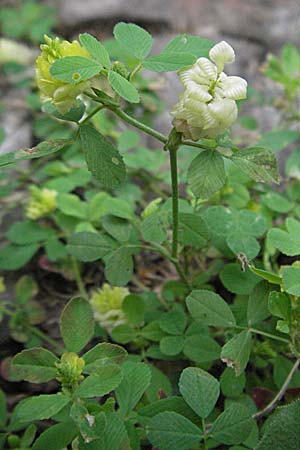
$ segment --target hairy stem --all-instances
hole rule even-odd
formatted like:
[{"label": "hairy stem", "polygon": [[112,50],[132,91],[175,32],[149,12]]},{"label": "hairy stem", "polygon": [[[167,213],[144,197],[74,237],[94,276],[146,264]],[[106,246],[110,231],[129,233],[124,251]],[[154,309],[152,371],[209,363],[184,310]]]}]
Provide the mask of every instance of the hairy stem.
[{"label": "hairy stem", "polygon": [[107,108],[116,114],[116,115],[129,124],[139,129],[145,133],[155,138],[161,142],[165,144],[167,143],[168,139],[162,134],[153,129],[134,118],[130,116],[126,113],[118,108],[109,107]]},{"label": "hairy stem", "polygon": [[172,211],[173,225],[172,248],[172,257],[177,259],[178,255],[178,233],[179,211],[178,203],[179,201],[178,189],[177,158],[177,147],[169,147],[170,160],[171,172],[172,194]]},{"label": "hairy stem", "polygon": [[300,362],[300,358],[298,358],[291,369],[286,379],[281,388],[277,394],[274,398],[265,408],[253,415],[253,419],[257,420],[273,411],[276,407],[277,405],[283,397],[291,381],[293,376],[298,369]]},{"label": "hairy stem", "polygon": [[88,299],[88,295],[84,285],[84,283],[81,276],[77,260],[73,257],[71,257],[73,272],[76,282],[79,292],[82,298],[87,299]]}]

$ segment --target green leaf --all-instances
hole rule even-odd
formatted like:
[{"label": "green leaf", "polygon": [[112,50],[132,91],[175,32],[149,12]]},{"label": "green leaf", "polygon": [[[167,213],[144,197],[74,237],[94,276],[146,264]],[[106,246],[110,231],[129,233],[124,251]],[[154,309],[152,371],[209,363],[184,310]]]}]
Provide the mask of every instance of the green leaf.
[{"label": "green leaf", "polygon": [[280,250],[284,254],[290,256],[295,256],[299,254],[300,244],[300,222],[290,216],[289,218],[287,218],[285,223],[286,225],[287,231],[275,228],[271,229],[268,234],[268,238],[274,246]]},{"label": "green leaf", "polygon": [[43,383],[48,381],[56,377],[57,370],[55,364],[58,360],[54,354],[47,350],[43,348],[33,348],[24,350],[15,356],[12,361],[13,368],[19,377],[27,381],[34,383]]},{"label": "green leaf", "polygon": [[0,428],[3,429],[4,429],[6,424],[7,418],[7,410],[5,393],[0,389]]},{"label": "green leaf", "polygon": [[78,196],[74,194],[62,193],[57,196],[57,206],[60,211],[69,216],[76,217],[76,218],[85,219],[87,215],[87,203],[81,201],[79,197]]},{"label": "green leaf", "polygon": [[268,281],[269,283],[274,284],[281,285],[281,277],[271,272],[257,268],[252,264],[251,264],[248,266],[250,271],[261,278]]},{"label": "green leaf", "polygon": [[44,241],[56,235],[52,228],[42,226],[38,223],[30,220],[25,220],[23,221],[17,221],[12,224],[6,234],[6,236],[9,240],[15,244],[22,245],[32,244],[38,242]]},{"label": "green leaf", "polygon": [[286,213],[290,211],[293,208],[294,204],[282,195],[276,192],[268,192],[268,193],[262,196],[262,204],[266,206],[273,211],[280,213]]},{"label": "green leaf", "polygon": [[[273,376],[274,382],[278,389],[280,389],[286,380],[290,373],[293,367],[294,362],[289,359],[284,357],[279,354],[278,353],[273,362]],[[300,372],[299,370],[294,373],[292,378],[289,383],[289,388],[300,388]]]},{"label": "green leaf", "polygon": [[116,342],[120,343],[121,344],[126,344],[133,341],[137,336],[136,332],[130,325],[126,324],[121,324],[114,327],[111,333],[112,339]]},{"label": "green leaf", "polygon": [[231,310],[227,303],[217,294],[211,291],[203,290],[195,290],[187,297],[186,302],[188,309],[194,320],[195,320],[207,325],[219,327],[231,327],[235,326],[236,322]]},{"label": "green leaf", "polygon": [[152,341],[157,342],[164,337],[164,333],[161,329],[158,321],[152,321],[144,327],[141,331],[141,335],[146,339]]},{"label": "green leaf", "polygon": [[182,397],[176,396],[172,396],[155,401],[139,409],[139,416],[146,417],[153,417],[160,413],[167,411],[172,411],[183,416],[194,423],[199,423],[199,418],[194,412],[187,404]]},{"label": "green leaf", "polygon": [[105,216],[104,216],[102,220],[102,225],[106,232],[109,234],[118,241],[122,243],[123,242],[128,242],[132,229],[131,224],[126,220],[109,214]]},{"label": "green leaf", "polygon": [[79,386],[75,389],[74,394],[76,397],[83,398],[101,397],[107,394],[115,389],[120,383],[122,379],[122,374],[119,365],[111,364],[97,369],[97,372],[92,374],[83,380]]},{"label": "green leaf", "polygon": [[8,165],[18,161],[27,160],[41,157],[49,155],[55,153],[68,145],[72,144],[72,140],[66,139],[57,139],[45,141],[30,149],[23,149],[12,152],[7,153],[0,156],[0,167]]},{"label": "green leaf", "polygon": [[80,99],[76,99],[76,106],[72,106],[70,110],[66,113],[64,114],[60,113],[50,101],[43,103],[42,107],[42,111],[55,117],[61,120],[69,121],[78,123],[84,114],[85,110],[85,105]]},{"label": "green leaf", "polygon": [[228,367],[234,368],[237,377],[240,375],[246,367],[250,356],[251,348],[251,331],[245,330],[240,333],[236,335],[232,338],[223,346],[221,354],[221,360],[226,363]]},{"label": "green leaf", "polygon": [[[70,416],[76,424],[80,431],[81,436],[84,438],[85,442],[91,442],[97,439],[99,446],[103,445],[103,436],[106,426],[106,419],[105,414],[103,411],[93,416],[93,420],[90,420],[89,413],[88,409],[80,402],[74,402],[70,410]],[[101,441],[98,440],[101,439]]]},{"label": "green leaf", "polygon": [[248,409],[241,405],[237,403],[227,408],[216,420],[213,424],[210,432],[213,439],[214,439],[218,442],[223,443],[228,445],[235,444],[239,444],[243,442],[249,435],[252,429],[254,423]]},{"label": "green leaf", "polygon": [[220,392],[219,382],[211,375],[207,372],[199,368],[189,367],[184,369],[180,377],[179,384],[179,389],[184,399],[191,408],[202,418],[207,418],[212,411],[218,399]]},{"label": "green leaf", "polygon": [[262,147],[268,148],[275,152],[279,151],[285,148],[297,140],[300,136],[298,131],[288,130],[275,130],[263,134],[261,139],[258,144]]},{"label": "green leaf", "polygon": [[60,450],[67,447],[75,438],[78,432],[72,421],[68,420],[68,421],[56,424],[47,429],[41,433],[32,446],[32,450]]},{"label": "green leaf", "polygon": [[297,296],[300,296],[300,267],[284,267],[282,275],[283,284],[284,290],[290,294]]},{"label": "green leaf", "polygon": [[161,352],[169,356],[174,356],[179,354],[183,350],[184,344],[184,337],[182,336],[166,336],[161,339],[159,346]]},{"label": "green leaf", "polygon": [[[107,424],[105,432],[105,450],[110,450],[131,449],[128,441],[128,436],[124,425],[124,421],[119,416],[116,412],[111,414],[107,414]],[[98,450],[98,447],[93,450]]]},{"label": "green leaf", "polygon": [[29,447],[32,443],[34,441],[37,430],[37,426],[34,424],[30,424],[26,429],[22,437],[21,442],[21,447],[25,446],[24,447],[26,448]]},{"label": "green leaf", "polygon": [[256,238],[265,232],[267,226],[265,218],[254,213],[254,212],[247,210],[233,211],[233,222],[228,232],[226,241],[230,249],[236,254],[242,253],[246,255],[248,259],[253,259],[258,255],[260,248]]},{"label": "green leaf", "polygon": [[279,183],[280,179],[277,166],[277,161],[275,156],[273,152],[265,148],[261,147],[252,147],[233,154],[230,159],[244,172],[251,178],[258,182],[262,182],[266,183],[271,182]]},{"label": "green leaf", "polygon": [[226,265],[219,275],[223,284],[229,291],[236,294],[247,295],[253,290],[255,286],[260,280],[255,274],[251,273],[247,267],[245,271],[242,271],[240,265],[235,263],[231,263]]},{"label": "green leaf", "polygon": [[115,188],[126,180],[126,169],[122,157],[114,146],[100,133],[90,125],[82,125],[80,128],[80,136],[82,147],[84,151],[87,164],[89,170],[97,180],[101,182],[106,188],[111,189]]},{"label": "green leaf", "polygon": [[180,310],[175,309],[171,311],[163,314],[162,314],[159,320],[159,325],[162,330],[167,333],[173,335],[181,335],[184,331],[186,327],[187,323],[187,317],[184,312]]},{"label": "green leaf", "polygon": [[201,439],[201,432],[199,428],[189,420],[179,414],[170,411],[166,411],[158,414],[150,420],[147,430],[148,437],[153,446],[157,447],[161,450],[187,450],[198,446]]},{"label": "green leaf", "polygon": [[56,393],[58,394],[33,396],[33,397],[23,400],[18,404],[16,414],[17,419],[21,422],[32,422],[38,420],[42,420],[50,418],[56,414],[70,402],[70,399],[66,396],[60,393]]},{"label": "green leaf", "polygon": [[195,56],[189,53],[166,52],[162,52],[162,53],[148,57],[143,63],[143,67],[147,69],[155,72],[174,71],[193,64],[197,58]]},{"label": "green leaf", "polygon": [[93,59],[94,59],[104,67],[108,69],[110,68],[110,60],[109,55],[107,51],[103,45],[93,36],[87,33],[84,33],[79,35],[79,40],[81,44],[90,54]]},{"label": "green leaf", "polygon": [[227,397],[235,398],[239,397],[242,393],[245,387],[246,383],[246,377],[244,373],[242,373],[238,376],[235,375],[234,369],[230,368],[226,368],[222,374],[220,378],[220,383],[222,394]]},{"label": "green leaf", "polygon": [[192,246],[198,248],[203,246],[207,241],[209,237],[209,231],[203,219],[199,216],[195,214],[183,213],[179,213],[179,239],[182,244]]},{"label": "green leaf", "polygon": [[142,222],[141,230],[143,237],[146,241],[161,244],[167,239],[168,215],[160,210],[156,212],[145,218]]},{"label": "green leaf", "polygon": [[298,450],[300,447],[299,423],[300,419],[300,401],[298,400],[286,406],[277,409],[275,413],[270,418],[265,425],[263,437],[255,448],[255,450],[264,450],[268,449],[277,450]]},{"label": "green leaf", "polygon": [[116,250],[104,257],[105,265],[105,275],[110,284],[116,286],[122,286],[127,284],[130,280],[132,276],[133,270],[133,259],[131,253],[131,249],[124,247],[120,247],[116,249]]},{"label": "green leaf", "polygon": [[0,250],[0,269],[7,270],[17,270],[24,266],[34,255],[38,250],[40,246],[34,243],[35,244],[24,245],[20,245],[10,244],[3,246]]},{"label": "green leaf", "polygon": [[84,262],[94,261],[103,257],[112,251],[115,246],[115,242],[110,238],[104,234],[91,232],[87,231],[76,233],[70,236],[67,247],[68,252],[77,259]]},{"label": "green leaf", "polygon": [[113,32],[116,39],[121,46],[125,47],[128,52],[129,53],[137,58],[137,59],[142,60],[147,56],[150,51],[152,47],[152,37],[147,31],[135,24],[129,23],[119,22],[114,28]]},{"label": "green leaf", "polygon": [[149,386],[151,378],[151,372],[148,366],[143,363],[125,362],[122,367],[123,375],[123,379],[121,383],[118,387],[115,392],[116,396],[119,406],[119,412],[122,417],[128,416],[131,411],[132,411],[139,401],[143,394]]},{"label": "green leaf", "polygon": [[209,51],[214,44],[215,43],[205,38],[200,37],[187,34],[182,34],[173,38],[167,45],[164,49],[162,53],[188,53],[193,55],[197,57],[197,58],[202,57],[208,57]]},{"label": "green leaf", "polygon": [[194,334],[194,335],[186,337],[184,345],[183,351],[186,357],[198,364],[209,362],[216,360],[220,358],[221,348],[219,344],[213,339],[208,336],[204,336],[199,334]]},{"label": "green leaf", "polygon": [[140,97],[138,92],[134,85],[132,84],[125,78],[118,73],[113,71],[114,70],[110,70],[108,74],[108,80],[111,86],[114,90],[118,94],[123,98],[129,102],[132,103],[139,103],[140,101]]},{"label": "green leaf", "polygon": [[139,325],[144,320],[145,310],[145,304],[141,296],[135,294],[131,294],[126,297],[123,302],[122,307],[123,312],[125,313],[127,322],[134,325]]},{"label": "green leaf", "polygon": [[79,297],[73,299],[68,302],[63,311],[60,321],[60,329],[63,340],[66,347],[69,352],[79,352],[89,341],[92,337],[94,332],[94,323],[93,312],[89,303],[85,300]]},{"label": "green leaf", "polygon": [[268,307],[271,314],[282,319],[289,321],[291,310],[291,301],[289,297],[286,293],[274,291],[269,294],[268,303]]},{"label": "green leaf", "polygon": [[126,357],[127,353],[125,349],[117,345],[109,343],[103,342],[105,343],[99,343],[93,347],[88,352],[83,355],[83,358],[85,361],[84,373],[91,373],[97,369],[97,368],[112,364],[119,364],[123,362]]},{"label": "green leaf", "polygon": [[101,64],[94,60],[80,56],[65,56],[67,57],[60,58],[54,61],[50,68],[50,74],[55,78],[59,80],[67,83],[76,84],[82,81],[90,79],[98,74],[102,68]]},{"label": "green leaf", "polygon": [[205,199],[210,197],[215,193],[220,190],[225,183],[225,178],[226,178],[223,158],[216,150],[207,150],[202,152],[193,160],[188,169],[187,177],[188,183],[194,195],[197,197]]},{"label": "green leaf", "polygon": [[267,318],[270,314],[268,308],[268,300],[269,294],[272,289],[269,283],[265,282],[266,281],[262,281],[258,284],[257,284],[251,293],[249,298],[247,312],[247,317],[248,325],[251,326]]}]

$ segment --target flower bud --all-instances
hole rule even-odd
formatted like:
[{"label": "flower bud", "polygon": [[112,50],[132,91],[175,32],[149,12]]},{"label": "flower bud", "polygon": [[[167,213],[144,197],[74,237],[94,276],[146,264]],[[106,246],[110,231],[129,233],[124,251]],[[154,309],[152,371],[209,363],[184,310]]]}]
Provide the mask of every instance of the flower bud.
[{"label": "flower bud", "polygon": [[53,212],[56,209],[57,205],[56,203],[57,191],[45,188],[41,189],[35,186],[30,186],[31,197],[26,208],[26,215],[29,219],[36,220],[46,216]]},{"label": "flower bud", "polygon": [[61,357],[60,362],[56,363],[57,370],[57,374],[56,379],[62,384],[62,388],[68,390],[72,390],[78,383],[84,379],[82,373],[85,363],[83,359],[79,357],[76,353],[72,352],[66,352]]},{"label": "flower bud", "polygon": [[222,71],[226,63],[230,63],[234,61],[234,51],[230,45],[223,41],[213,47],[209,52],[210,60],[203,57],[199,58],[193,66],[188,69],[181,70],[178,75],[186,89],[181,94],[179,103],[177,103],[171,112],[174,118],[173,124],[177,131],[182,133],[184,137],[196,141],[201,138],[214,138],[223,133],[234,123],[237,118],[237,109],[236,100],[246,98],[247,82],[242,78],[235,76],[228,76]]},{"label": "flower bud", "polygon": [[105,329],[110,333],[114,327],[115,327],[126,322],[125,314],[122,309],[122,305],[125,297],[131,292],[126,288],[116,287],[112,287],[108,284],[104,284],[101,289],[93,292],[90,301],[92,308],[93,308],[95,320],[99,322],[100,326]]},{"label": "flower bud", "polygon": [[119,61],[116,61],[113,63],[112,70],[120,75],[127,79],[129,72],[123,63]]},{"label": "flower bud", "polygon": [[70,110],[72,106],[76,105],[76,99],[82,92],[88,88],[91,84],[89,80],[83,81],[76,84],[71,84],[55,79],[50,73],[50,67],[57,59],[68,56],[80,56],[90,58],[89,52],[85,49],[75,40],[71,43],[65,40],[61,41],[57,36],[55,39],[45,36],[45,43],[40,46],[42,52],[36,61],[36,76],[37,84],[43,100],[50,100],[60,113],[64,114]]}]

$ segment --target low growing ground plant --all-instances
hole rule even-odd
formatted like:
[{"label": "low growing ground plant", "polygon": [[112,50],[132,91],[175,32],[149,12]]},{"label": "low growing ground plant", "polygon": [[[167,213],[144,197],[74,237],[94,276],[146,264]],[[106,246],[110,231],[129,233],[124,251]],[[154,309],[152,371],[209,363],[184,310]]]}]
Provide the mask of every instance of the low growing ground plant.
[{"label": "low growing ground plant", "polygon": [[[16,207],[17,191],[25,203],[23,215],[7,229],[0,257],[0,267],[7,271],[24,271],[16,286],[17,303],[3,302],[0,311],[10,316],[11,337],[26,346],[6,366],[6,379],[48,385],[47,392],[21,399],[7,419],[5,395],[0,396],[0,448],[44,450],[116,450],[152,448],[162,450],[218,449],[295,450],[300,448],[298,428],[300,412],[299,393],[300,333],[299,329],[300,266],[298,261],[300,224],[299,152],[294,151],[286,163],[282,193],[274,188],[280,181],[274,152],[299,139],[299,133],[288,128],[289,113],[296,119],[295,104],[299,92],[300,54],[290,45],[283,50],[283,63],[271,56],[265,66],[265,74],[284,85],[286,102],[284,130],[271,130],[241,149],[239,137],[231,139],[230,128],[238,119],[238,108],[247,96],[247,83],[242,77],[226,75],[226,65],[235,61],[234,49],[224,41],[218,43],[186,34],[174,37],[159,54],[150,55],[153,37],[140,26],[121,22],[114,27],[114,40],[103,43],[87,32],[73,42],[46,36],[36,63],[36,81],[44,105],[34,124],[36,136],[44,140],[34,147],[1,155],[0,162],[4,169],[23,160],[30,160],[29,169],[16,178],[3,195],[11,199],[10,208]],[[47,275],[53,276],[51,296],[72,297],[63,309],[59,323],[62,343],[35,326],[43,321],[46,312],[40,305],[38,319],[33,315],[38,284],[24,272],[31,263],[44,273],[41,284],[49,290]],[[154,88],[162,85],[156,73],[177,70],[183,88],[171,111],[173,127],[167,137],[155,129],[154,118],[164,109]],[[239,123],[257,136],[257,124],[252,116],[244,116]],[[144,78],[142,70],[155,71],[155,79]],[[145,134],[151,137],[152,149],[144,142]]]}]

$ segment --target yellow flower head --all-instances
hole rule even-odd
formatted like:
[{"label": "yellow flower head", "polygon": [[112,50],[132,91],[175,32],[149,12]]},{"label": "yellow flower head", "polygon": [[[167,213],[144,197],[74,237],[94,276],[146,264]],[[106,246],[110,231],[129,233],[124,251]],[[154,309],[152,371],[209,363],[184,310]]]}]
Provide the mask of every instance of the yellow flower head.
[{"label": "yellow flower head", "polygon": [[102,289],[97,289],[99,290],[93,292],[90,300],[94,313],[95,320],[97,320],[101,326],[109,332],[116,326],[122,324],[126,322],[125,315],[122,309],[122,305],[125,297],[130,293],[127,288],[117,287],[112,287],[107,284],[103,284]]},{"label": "yellow flower head", "polygon": [[61,41],[57,36],[55,39],[45,36],[45,43],[40,46],[42,51],[40,56],[36,59],[36,75],[37,85],[40,91],[43,100],[50,100],[60,113],[64,114],[70,110],[76,103],[76,98],[85,90],[90,86],[90,80],[84,81],[77,84],[71,84],[55,79],[50,73],[50,67],[57,59],[68,56],[80,56],[90,58],[89,52],[82,47],[76,40],[69,42],[65,40]]},{"label": "yellow flower head", "polygon": [[57,206],[56,199],[57,195],[57,191],[45,188],[41,189],[35,186],[31,186],[30,189],[31,193],[31,197],[26,209],[26,215],[29,219],[36,220],[40,218],[48,215],[55,210]]},{"label": "yellow flower head", "polygon": [[210,60],[203,57],[199,58],[193,66],[179,72],[179,77],[184,85],[185,89],[181,95],[179,103],[177,103],[171,113],[174,117],[173,124],[177,131],[183,133],[184,137],[189,138],[195,141],[201,138],[214,138],[223,133],[234,123],[237,118],[237,109],[236,100],[246,98],[247,83],[243,78],[235,76],[227,76],[223,71],[225,63],[233,63],[235,56],[234,51],[231,46],[224,41],[213,46],[209,53]]}]

